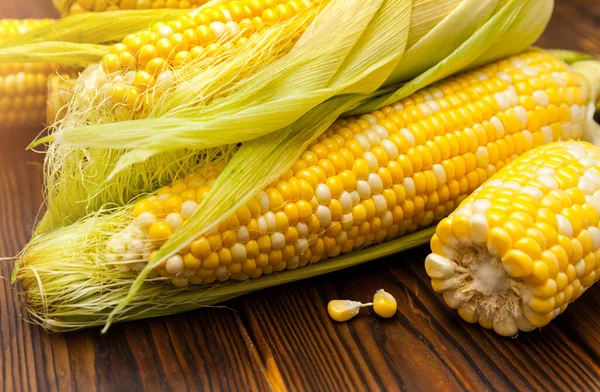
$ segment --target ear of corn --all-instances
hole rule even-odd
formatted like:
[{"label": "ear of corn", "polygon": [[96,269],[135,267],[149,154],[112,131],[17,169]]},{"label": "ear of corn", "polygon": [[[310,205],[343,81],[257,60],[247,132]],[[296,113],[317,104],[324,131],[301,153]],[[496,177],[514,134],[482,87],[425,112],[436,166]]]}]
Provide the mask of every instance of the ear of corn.
[{"label": "ear of corn", "polygon": [[[36,64],[10,63],[0,64],[0,127],[14,127],[42,125],[45,121],[45,113],[47,94],[47,82],[48,76],[67,71],[51,64],[43,63]],[[31,20],[33,19],[19,20],[7,19],[9,20],[0,20],[0,44],[30,31],[52,23],[51,19]]]},{"label": "ear of corn", "polygon": [[[372,243],[391,239],[427,226],[449,214],[460,201],[517,156],[539,145],[562,139],[578,139],[583,132],[591,90],[583,76],[567,72],[565,64],[543,52],[514,57],[431,87],[371,114],[337,121],[309,147],[282,177],[278,178],[235,214],[198,239],[188,238],[186,248],[155,266],[165,276],[171,277],[176,285],[184,285],[191,277],[193,282],[204,283],[231,278],[241,280],[284,269],[294,269],[348,252]],[[151,259],[153,253],[192,216],[218,175],[218,169],[203,173],[194,173],[136,204],[133,213],[141,224],[134,223],[123,232],[116,235],[108,247],[108,258],[129,263],[144,263]],[[218,253],[222,247],[230,249],[222,255]],[[184,260],[191,262],[185,269]]]},{"label": "ear of corn", "polygon": [[[489,32],[480,36],[467,48],[460,48],[467,61],[454,64],[455,71],[477,60],[479,53],[475,48],[493,48],[504,32],[510,31],[522,10],[537,2],[550,11],[552,1],[528,1],[486,2],[487,11],[468,15],[452,13],[463,1],[446,1],[382,2],[383,11],[366,27],[372,32],[387,26],[383,34],[358,34],[344,25],[359,29],[358,20],[350,22],[339,15],[332,15],[333,3],[324,8],[322,20],[332,22],[331,26],[319,24],[311,28],[311,35],[304,35],[290,53],[279,59],[277,63],[255,72],[254,76],[230,87],[215,83],[208,83],[222,67],[200,68],[200,72],[191,80],[182,77],[181,88],[164,86],[168,94],[157,94],[162,88],[155,86],[153,108],[144,119],[107,124],[92,120],[93,125],[82,126],[82,121],[64,122],[53,136],[60,144],[52,143],[47,166],[49,213],[39,228],[43,231],[74,220],[106,203],[122,204],[140,193],[156,189],[157,184],[164,185],[163,179],[172,179],[179,169],[193,166],[191,150],[210,148],[220,149],[225,145],[255,138],[282,128],[324,99],[341,92],[364,92],[374,88],[393,72],[392,63],[399,70],[404,63],[415,64],[401,53],[405,50],[422,43],[416,55],[423,56],[426,41],[442,39],[448,30],[434,28],[440,24],[456,26],[461,35],[468,36],[473,30]],[[227,97],[211,100],[219,104],[199,105],[198,94],[192,95],[189,91],[215,91]],[[367,15],[364,2],[351,4],[362,11],[351,12],[345,1],[343,15]],[[546,24],[548,11],[528,21],[537,28]],[[163,175],[149,178],[147,173],[157,173],[165,161],[175,161]],[[422,67],[433,67],[439,59],[434,55],[431,62],[414,65],[417,73],[425,71]],[[532,42],[537,36],[524,35],[517,46]],[[422,86],[447,75],[419,79]],[[348,45],[359,36],[358,41],[369,39],[353,46],[356,52],[348,51]],[[449,47],[457,50],[460,39],[450,43]],[[347,67],[339,68],[344,61],[347,55]],[[408,14],[419,19],[405,20]],[[490,9],[497,18],[489,19]],[[235,63],[242,65],[237,53]],[[168,142],[160,139],[170,134]],[[338,74],[330,74],[335,69],[341,70]],[[435,25],[429,21],[443,21]],[[108,180],[104,173],[112,173]],[[150,145],[145,143],[150,140],[156,141]],[[123,148],[134,149],[124,153]],[[377,65],[366,68],[367,63]],[[72,110],[81,114],[85,110]],[[407,12],[412,3],[412,13]]]},{"label": "ear of corn", "polygon": [[177,9],[187,9],[199,7],[209,0],[53,0],[54,5],[61,13],[64,16],[89,12],[102,12],[124,10],[142,10],[166,8]]},{"label": "ear of corn", "polygon": [[[404,249],[429,237],[428,232],[356,253],[362,247],[405,235],[438,221],[508,162],[538,145],[581,136],[591,89],[584,77],[570,71],[562,62],[543,52],[514,57],[444,81],[370,114],[336,120],[282,175],[225,220],[215,223],[206,234],[189,238],[188,245],[157,264],[147,265],[164,242],[184,229],[214,184],[222,165],[209,164],[132,205],[92,217],[49,234],[36,237],[23,253],[15,277],[27,292],[28,307],[35,320],[50,330],[72,329],[135,318],[162,315],[214,303],[259,288],[349,266],[395,250]],[[141,270],[152,270],[133,296],[129,291]]]},{"label": "ear of corn", "polygon": [[446,303],[457,310],[460,316],[469,323],[477,323],[486,328],[493,328],[499,335],[510,336],[544,326],[561,313],[588,288],[600,278],[600,148],[583,142],[564,142],[545,146],[530,152],[509,165],[495,177],[466,199],[452,215],[440,223],[431,243],[433,253],[427,258],[425,265],[435,290],[442,293]]}]

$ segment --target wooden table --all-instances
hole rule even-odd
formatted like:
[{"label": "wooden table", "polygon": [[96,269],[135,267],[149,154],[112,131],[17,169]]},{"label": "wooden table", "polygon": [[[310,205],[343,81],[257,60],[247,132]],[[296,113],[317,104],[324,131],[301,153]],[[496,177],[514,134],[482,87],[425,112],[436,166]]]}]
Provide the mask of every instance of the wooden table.
[{"label": "wooden table", "polygon": [[[226,307],[205,309],[174,316],[113,326],[104,337],[97,329],[65,334],[50,335],[25,321],[17,297],[9,284],[12,262],[0,263],[0,348],[0,390],[120,391],[149,390],[338,390],[600,390],[600,286],[594,287],[548,327],[513,339],[502,338],[477,326],[467,325],[434,294],[422,267],[427,248],[419,249],[337,273],[253,294],[227,303]],[[0,256],[14,256],[28,240],[41,202],[41,156],[23,149],[40,130],[0,129]],[[554,17],[540,45],[600,52],[600,2],[596,0],[558,0]],[[332,298],[368,299],[378,288],[385,288],[398,299],[399,311],[395,318],[387,321],[365,315],[345,324],[337,324],[328,318],[325,305]],[[0,17],[37,17],[54,15],[49,0],[1,0]]]}]

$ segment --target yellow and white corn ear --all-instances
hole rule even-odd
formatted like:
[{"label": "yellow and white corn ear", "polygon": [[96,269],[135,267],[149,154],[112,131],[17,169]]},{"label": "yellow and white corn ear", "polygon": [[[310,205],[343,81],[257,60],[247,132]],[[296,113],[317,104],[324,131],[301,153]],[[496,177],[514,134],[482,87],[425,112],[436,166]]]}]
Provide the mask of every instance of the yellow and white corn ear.
[{"label": "yellow and white corn ear", "polygon": [[[445,80],[396,103],[360,117],[338,120],[306,150],[290,169],[235,214],[215,226],[210,234],[198,238],[187,248],[155,267],[161,276],[168,277],[178,286],[236,279],[243,280],[287,269],[295,269],[426,227],[448,215],[466,197],[501,168],[523,153],[538,146],[562,139],[580,138],[591,91],[584,77],[571,71],[559,60],[544,52],[533,52],[512,58]],[[107,260],[124,269],[141,268],[161,245],[192,216],[219,173],[218,168],[185,177],[134,205],[132,224],[107,242]]]},{"label": "yellow and white corn ear", "polygon": [[63,17],[70,15],[78,14],[86,12],[100,12],[126,10],[143,10],[164,8],[181,9],[188,9],[198,7],[208,2],[208,0],[53,0],[54,5]]},{"label": "yellow and white corn ear", "polygon": [[[514,57],[444,80],[379,110],[357,117],[339,119],[302,153],[286,172],[223,222],[216,222],[211,232],[190,240],[190,245],[155,266],[148,280],[143,282],[129,304],[114,317],[118,321],[171,314],[219,302],[250,291],[327,272],[326,265],[337,265],[336,260],[324,261],[342,254],[357,255],[356,250],[368,245],[402,236],[443,219],[466,197],[500,169],[524,152],[546,143],[581,136],[585,116],[581,115],[590,100],[590,89],[584,77],[572,71],[562,62],[542,51]],[[186,225],[210,189],[222,166],[199,169],[129,206],[80,220],[73,224],[33,238],[20,257],[14,276],[26,292],[27,308],[35,321],[52,330],[74,329],[104,324],[109,316],[126,298],[139,273],[167,239]],[[256,278],[242,283],[221,285],[211,283]],[[396,249],[414,246],[416,240],[405,237],[406,243]]]},{"label": "yellow and white corn ear", "polygon": [[[0,126],[7,127],[14,127],[42,125],[46,119],[47,84],[49,76],[68,71],[47,63],[24,64],[20,63],[1,63],[0,68]],[[9,19],[0,21],[0,43],[52,23],[52,19],[28,19],[22,20]]]},{"label": "yellow and white corn ear", "polygon": [[[431,242],[432,254],[427,257],[425,265],[435,290],[443,294],[444,301],[469,323],[477,323],[486,328],[492,328],[499,334],[506,336],[543,327],[560,314],[588,288],[600,278],[600,147],[583,142],[568,141],[546,145],[529,152],[510,164],[461,203],[458,209],[440,223]],[[570,107],[570,118],[579,115],[579,108]]]}]

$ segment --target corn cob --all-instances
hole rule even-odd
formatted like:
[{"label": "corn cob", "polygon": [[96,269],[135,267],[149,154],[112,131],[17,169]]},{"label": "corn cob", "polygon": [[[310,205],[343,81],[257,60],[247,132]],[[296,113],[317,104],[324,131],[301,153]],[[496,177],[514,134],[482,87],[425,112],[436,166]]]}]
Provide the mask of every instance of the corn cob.
[{"label": "corn cob", "polygon": [[431,242],[432,254],[427,257],[425,265],[435,291],[443,293],[444,301],[469,323],[478,323],[486,328],[492,328],[499,334],[510,337],[520,331],[529,331],[544,326],[561,313],[600,277],[600,217],[600,148],[587,143],[570,141],[551,144],[532,151],[512,163],[465,200],[454,213],[440,223]]},{"label": "corn cob", "polygon": [[[0,126],[31,126],[44,124],[45,118],[45,111],[46,105],[48,76],[56,74],[61,71],[66,72],[53,65],[44,63],[28,64],[14,63],[16,64],[4,63],[0,65]],[[53,21],[49,19],[29,20],[10,20],[0,20],[0,43],[30,31],[45,26]]]},{"label": "corn cob", "polygon": [[65,16],[87,12],[99,12],[125,10],[140,10],[164,8],[183,9],[187,9],[199,7],[209,0],[54,0],[55,7]]},{"label": "corn cob", "polygon": [[[167,23],[157,22],[150,28],[135,34],[128,35],[123,41],[112,46],[111,53],[102,58],[101,65],[103,72],[110,77],[109,101],[117,113],[117,119],[140,118],[154,99],[152,87],[174,77],[173,71],[189,62],[198,62],[211,58],[221,58],[227,53],[242,47],[251,48],[258,32],[292,18],[325,2],[318,0],[293,0],[289,1],[269,0],[251,0],[246,2],[232,1],[181,16]],[[289,42],[285,48],[272,49],[273,52],[282,51],[280,55],[292,48]],[[297,30],[296,39],[303,31]]]},{"label": "corn cob", "polygon": [[[581,135],[591,89],[583,76],[573,72],[562,62],[544,52],[533,52],[504,60],[441,82],[385,108],[357,118],[339,119],[304,152],[289,170],[228,219],[218,223],[210,233],[195,240],[185,249],[156,266],[157,272],[177,286],[252,278],[278,271],[295,269],[352,251],[373,243],[388,240],[430,225],[446,216],[466,197],[501,168],[521,154],[537,146],[562,139],[577,138]],[[122,270],[141,269],[173,232],[186,223],[210,188],[220,169],[212,168],[186,177],[134,204],[131,224],[106,242],[106,259]]]}]

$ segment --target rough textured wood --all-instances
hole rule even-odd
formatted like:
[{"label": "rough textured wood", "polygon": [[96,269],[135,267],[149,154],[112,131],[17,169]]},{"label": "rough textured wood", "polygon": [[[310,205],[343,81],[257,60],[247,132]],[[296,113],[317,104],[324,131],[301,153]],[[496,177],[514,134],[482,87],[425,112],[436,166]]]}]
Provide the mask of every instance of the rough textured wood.
[{"label": "rough textured wood", "polygon": [[[501,338],[479,327],[465,324],[432,291],[421,266],[427,250],[423,248],[338,273],[253,294],[227,304],[226,308],[205,309],[176,316],[114,326],[105,337],[95,330],[51,336],[23,320],[19,299],[9,285],[12,262],[3,260],[0,265],[0,332],[0,391],[75,390],[367,390],[600,390],[600,287],[595,286],[547,328],[511,339]],[[29,238],[41,200],[41,155],[23,151],[27,144],[40,130],[0,129],[0,252],[0,257],[15,255]],[[553,20],[539,45],[600,53],[600,2],[596,0],[558,0]],[[332,298],[349,298],[366,301],[379,287],[390,291],[398,300],[399,312],[392,320],[381,320],[366,311],[351,323],[338,324],[328,318],[325,305]],[[0,18],[55,16],[49,0],[11,0],[1,0]]]}]

